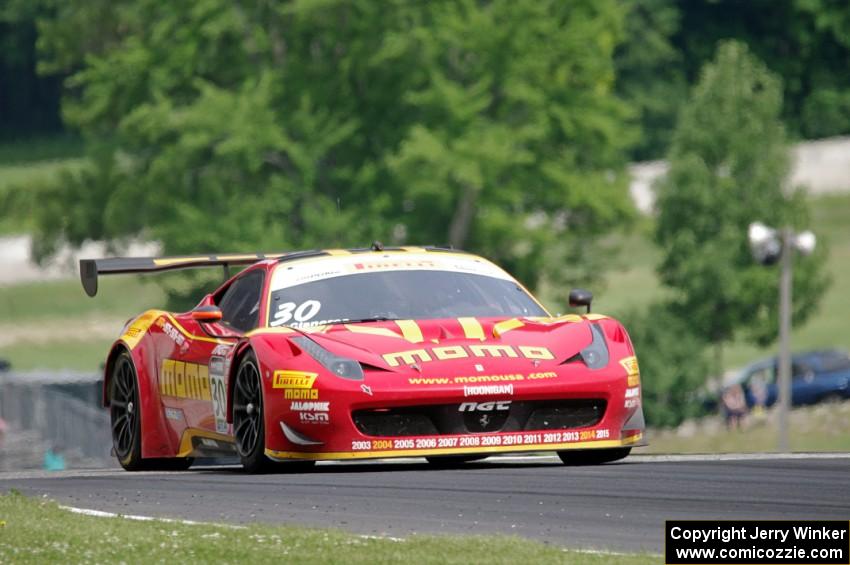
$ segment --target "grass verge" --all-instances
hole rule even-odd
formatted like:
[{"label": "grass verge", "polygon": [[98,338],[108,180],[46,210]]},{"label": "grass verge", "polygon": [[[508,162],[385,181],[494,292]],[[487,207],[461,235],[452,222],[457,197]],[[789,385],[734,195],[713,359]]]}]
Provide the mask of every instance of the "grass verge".
[{"label": "grass verge", "polygon": [[401,541],[377,538],[366,538],[338,531],[262,525],[239,528],[216,525],[192,525],[159,521],[131,522],[122,518],[102,518],[77,515],[61,509],[53,502],[28,498],[16,493],[0,495],[0,563],[73,563],[77,562],[184,563],[304,562],[333,563],[468,563],[485,561],[489,563],[608,563],[641,564],[656,563],[659,556],[594,554],[570,551],[515,537],[471,537],[413,536]]},{"label": "grass verge", "polygon": [[[102,277],[99,281],[98,295],[93,299],[86,295],[78,279],[72,279],[44,282],[0,286],[0,324],[41,321],[49,326],[58,321],[76,318],[96,317],[127,319],[151,308],[162,308],[166,300],[165,294],[159,286],[151,282],[142,280],[138,277],[127,276],[115,278]],[[74,328],[65,328],[72,332]]]},{"label": "grass verge", "polygon": [[[741,430],[727,430],[719,416],[687,422],[677,429],[652,431],[648,434],[650,445],[645,448],[639,448],[635,453],[681,453],[776,452],[778,443],[776,410],[773,410],[761,416],[749,416]],[[850,405],[849,400],[838,403],[828,403],[794,409],[791,414],[790,437],[791,450],[797,452],[850,452]]]},{"label": "grass verge", "polygon": [[[5,347],[0,347],[0,357],[10,362],[13,369],[22,371],[39,370],[47,370],[98,371],[101,364],[105,362],[109,348],[114,339],[100,339],[93,341],[76,342],[72,341],[52,341],[44,343],[38,343],[24,342]],[[118,337],[117,330],[114,338]]]}]

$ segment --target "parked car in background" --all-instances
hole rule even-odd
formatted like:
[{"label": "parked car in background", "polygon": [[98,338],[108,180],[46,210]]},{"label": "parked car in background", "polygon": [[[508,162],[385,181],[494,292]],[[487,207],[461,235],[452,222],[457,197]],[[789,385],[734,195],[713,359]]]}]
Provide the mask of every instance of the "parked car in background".
[{"label": "parked car in background", "polygon": [[[801,353],[792,356],[792,405],[802,405],[813,404],[826,401],[850,399],[850,356],[847,352],[833,349]],[[729,386],[740,384],[745,392],[748,407],[773,405],[778,400],[778,357],[773,357],[758,361],[744,368]]]}]

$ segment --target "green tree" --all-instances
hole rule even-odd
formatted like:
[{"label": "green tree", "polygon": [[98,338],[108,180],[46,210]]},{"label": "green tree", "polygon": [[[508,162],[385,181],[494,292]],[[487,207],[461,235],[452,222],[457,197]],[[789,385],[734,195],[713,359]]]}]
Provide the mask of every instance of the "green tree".
[{"label": "green tree", "polygon": [[709,373],[709,365],[705,358],[705,341],[694,333],[694,329],[687,320],[677,316],[666,304],[652,304],[646,310],[630,312],[623,317],[623,324],[627,327],[638,357],[642,378],[642,402],[648,426],[657,427],[674,427],[686,419],[700,415],[702,408],[698,392],[704,384]]},{"label": "green tree", "polygon": [[586,279],[598,263],[592,263],[595,237],[628,220],[631,212],[623,170],[625,149],[631,132],[625,127],[626,107],[613,95],[614,69],[611,56],[622,34],[622,18],[615,3],[590,1],[552,2],[501,0],[484,4],[475,2],[431,3],[421,24],[389,39],[393,51],[409,54],[420,75],[403,97],[414,118],[399,146],[392,151],[386,163],[400,191],[399,227],[409,236],[479,250],[508,266],[529,284],[536,285],[542,273],[559,284]]},{"label": "green tree", "polygon": [[687,98],[688,88],[681,49],[673,42],[680,29],[680,9],[675,0],[621,0],[622,9],[626,11],[625,24],[625,38],[615,53],[616,75],[616,91],[633,109],[640,131],[631,148],[630,154],[634,160],[658,159],[668,148],[679,108]]},{"label": "green tree", "polygon": [[77,244],[91,237],[117,242],[138,236],[162,242],[165,254],[364,245],[374,239],[395,243],[448,243],[484,253],[506,264],[533,286],[541,275],[559,281],[585,277],[590,269],[570,259],[592,254],[597,236],[628,220],[631,210],[624,173],[625,109],[613,93],[613,51],[621,38],[622,18],[614,0],[409,2],[353,3],[340,0],[306,0],[284,3],[201,0],[187,4],[144,0],[110,3],[98,10],[82,0],[44,1],[51,16],[40,19],[42,69],[72,72],[62,110],[67,122],[84,133],[92,155],[89,167],[44,195],[45,206],[39,213],[38,250],[47,255],[59,240]]},{"label": "green tree", "polygon": [[[665,254],[658,270],[663,283],[673,289],[675,310],[707,341],[717,346],[718,358],[721,344],[740,334],[764,346],[777,336],[778,271],[757,265],[750,255],[747,239],[748,224],[759,219],[773,225],[806,226],[807,216],[805,201],[800,195],[786,196],[789,155],[780,116],[782,101],[780,81],[741,44],[733,41],[720,44],[715,60],[706,66],[687,106],[682,110],[669,156],[670,170],[658,187],[658,217],[656,237]],[[822,245],[820,252],[810,257],[796,259],[794,286],[794,319],[799,325],[814,311],[827,283],[823,270],[825,254]]]}]

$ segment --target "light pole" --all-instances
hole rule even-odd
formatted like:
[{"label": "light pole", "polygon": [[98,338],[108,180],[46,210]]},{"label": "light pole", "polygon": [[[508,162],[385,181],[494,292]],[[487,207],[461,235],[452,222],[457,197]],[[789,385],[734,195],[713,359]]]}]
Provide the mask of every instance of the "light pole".
[{"label": "light pole", "polygon": [[792,395],[791,378],[791,349],[790,345],[791,329],[792,258],[794,249],[805,255],[812,254],[816,244],[815,235],[810,231],[796,233],[788,227],[777,230],[758,222],[749,225],[748,238],[753,256],[762,265],[771,265],[780,262],[779,315],[779,405],[779,452],[790,452],[789,435],[789,424]]}]

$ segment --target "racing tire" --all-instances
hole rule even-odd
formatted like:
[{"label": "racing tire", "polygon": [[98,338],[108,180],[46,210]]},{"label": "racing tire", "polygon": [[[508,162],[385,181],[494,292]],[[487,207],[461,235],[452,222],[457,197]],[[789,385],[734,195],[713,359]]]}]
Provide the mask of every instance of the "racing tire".
[{"label": "racing tire", "polygon": [[482,460],[489,457],[489,453],[484,455],[452,455],[432,456],[426,457],[427,462],[434,467],[443,468],[454,468],[463,466],[465,463]]},{"label": "racing tire", "polygon": [[629,455],[631,451],[630,447],[624,448],[599,449],[585,450],[572,450],[558,451],[558,456],[565,465],[570,466],[576,466],[597,465],[617,461],[623,459]]},{"label": "racing tire", "polygon": [[194,458],[154,458],[142,459],[141,454],[141,418],[137,376],[132,358],[128,352],[124,351],[114,361],[110,383],[110,416],[113,445],[113,450],[120,465],[127,471],[175,471],[188,469],[194,463]]},{"label": "racing tire", "polygon": [[141,420],[139,407],[138,384],[136,372],[132,358],[127,351],[122,351],[115,360],[112,367],[109,391],[111,432],[113,444],[113,450],[120,465],[127,471],[138,471],[146,469],[141,454]]},{"label": "racing tire", "polygon": [[248,351],[241,359],[236,374],[233,391],[233,408],[232,417],[236,448],[244,471],[251,473],[261,473],[268,472],[274,469],[275,465],[265,454],[265,437],[263,392],[259,366],[253,351]]}]

